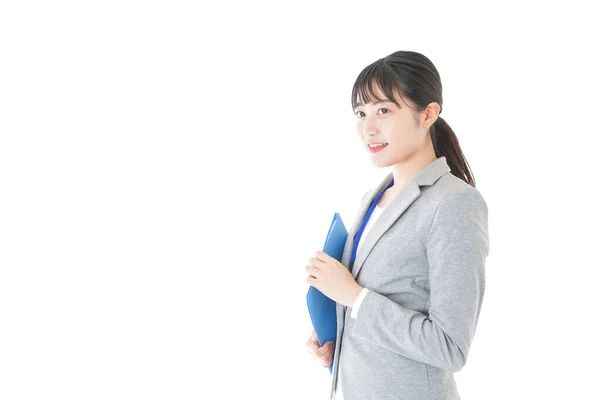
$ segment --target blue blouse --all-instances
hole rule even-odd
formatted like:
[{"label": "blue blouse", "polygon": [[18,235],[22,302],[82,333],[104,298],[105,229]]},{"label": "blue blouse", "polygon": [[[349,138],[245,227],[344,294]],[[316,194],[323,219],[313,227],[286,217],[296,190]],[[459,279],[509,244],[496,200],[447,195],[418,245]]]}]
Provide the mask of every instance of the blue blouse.
[{"label": "blue blouse", "polygon": [[350,271],[352,268],[356,257],[357,249],[358,245],[363,232],[372,213],[379,202],[385,191],[392,186],[394,182],[393,178],[382,190],[377,196],[371,205],[368,211],[363,219],[362,223],[354,239],[352,254],[351,258],[351,262]]}]

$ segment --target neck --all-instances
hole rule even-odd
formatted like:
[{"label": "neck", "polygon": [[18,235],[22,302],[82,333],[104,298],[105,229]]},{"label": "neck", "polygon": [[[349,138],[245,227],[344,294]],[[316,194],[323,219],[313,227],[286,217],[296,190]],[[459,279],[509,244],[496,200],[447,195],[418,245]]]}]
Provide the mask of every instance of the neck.
[{"label": "neck", "polygon": [[395,191],[399,191],[415,176],[425,167],[437,159],[434,151],[432,147],[429,147],[422,151],[415,153],[408,158],[394,165],[393,170],[394,185],[391,187]]}]

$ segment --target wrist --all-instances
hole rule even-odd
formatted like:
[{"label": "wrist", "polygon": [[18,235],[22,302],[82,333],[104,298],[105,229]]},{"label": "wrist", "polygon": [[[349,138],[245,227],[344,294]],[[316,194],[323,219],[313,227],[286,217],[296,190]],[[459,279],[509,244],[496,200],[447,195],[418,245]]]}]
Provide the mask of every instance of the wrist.
[{"label": "wrist", "polygon": [[360,294],[364,288],[361,285],[357,284],[354,291],[352,296],[350,299],[351,303],[347,306],[352,307],[353,307]]}]

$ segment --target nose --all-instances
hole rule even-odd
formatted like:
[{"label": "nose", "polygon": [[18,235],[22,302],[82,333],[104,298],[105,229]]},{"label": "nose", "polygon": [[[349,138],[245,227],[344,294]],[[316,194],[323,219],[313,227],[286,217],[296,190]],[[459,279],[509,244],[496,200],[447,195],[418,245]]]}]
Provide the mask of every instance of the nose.
[{"label": "nose", "polygon": [[367,123],[363,126],[362,133],[362,135],[365,137],[370,137],[375,136],[379,133],[378,129],[375,124],[371,124]]},{"label": "nose", "polygon": [[366,137],[375,136],[379,133],[379,131],[377,126],[377,122],[376,118],[372,118],[366,117],[364,118],[363,118],[361,122],[362,122],[362,135]]}]

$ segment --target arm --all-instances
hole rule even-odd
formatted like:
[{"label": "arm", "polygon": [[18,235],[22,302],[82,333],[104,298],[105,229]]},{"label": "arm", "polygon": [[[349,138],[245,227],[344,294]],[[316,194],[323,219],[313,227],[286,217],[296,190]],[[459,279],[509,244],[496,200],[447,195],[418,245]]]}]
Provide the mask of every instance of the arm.
[{"label": "arm", "polygon": [[430,306],[428,310],[428,316],[403,306],[372,290],[366,292],[355,321],[353,334],[403,356],[453,372],[458,371],[465,365],[476,327],[485,289],[485,259],[489,252],[488,223],[487,205],[479,192],[473,188],[447,195],[438,205],[427,240],[427,257],[429,264]]}]

